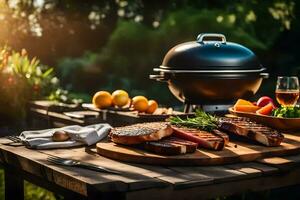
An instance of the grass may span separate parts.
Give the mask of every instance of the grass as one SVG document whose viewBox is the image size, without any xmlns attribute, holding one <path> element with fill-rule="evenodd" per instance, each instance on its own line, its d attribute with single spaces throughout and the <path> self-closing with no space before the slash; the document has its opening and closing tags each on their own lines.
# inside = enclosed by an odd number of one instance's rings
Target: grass
<svg viewBox="0 0 300 200">
<path fill-rule="evenodd" d="M 25 200 L 50 200 L 63 199 L 59 197 L 57 197 L 57 199 L 55 194 L 43 188 L 37 186 L 26 181 L 24 182 L 24 186 Z M 4 192 L 4 170 L 2 169 L 0 169 L 0 200 L 4 200 L 5 199 Z"/>
</svg>

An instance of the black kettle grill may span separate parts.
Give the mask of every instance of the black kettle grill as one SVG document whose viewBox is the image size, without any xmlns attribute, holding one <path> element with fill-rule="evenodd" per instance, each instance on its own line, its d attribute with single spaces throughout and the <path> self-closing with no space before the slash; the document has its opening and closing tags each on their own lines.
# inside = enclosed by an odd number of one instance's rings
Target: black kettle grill
<svg viewBox="0 0 300 200">
<path fill-rule="evenodd" d="M 208 33 L 198 34 L 197 40 L 180 44 L 170 49 L 163 59 L 162 65 L 158 68 L 154 68 L 153 71 L 158 73 L 155 75 L 150 75 L 150 78 L 162 82 L 166 82 L 172 94 L 178 99 L 188 105 L 220 105 L 229 104 L 233 101 L 239 98 L 248 98 L 253 96 L 259 88 L 263 79 L 268 77 L 268 73 L 265 73 L 266 69 L 262 66 L 254 53 L 249 49 L 239 44 L 226 41 L 226 37 L 222 34 Z"/>
</svg>

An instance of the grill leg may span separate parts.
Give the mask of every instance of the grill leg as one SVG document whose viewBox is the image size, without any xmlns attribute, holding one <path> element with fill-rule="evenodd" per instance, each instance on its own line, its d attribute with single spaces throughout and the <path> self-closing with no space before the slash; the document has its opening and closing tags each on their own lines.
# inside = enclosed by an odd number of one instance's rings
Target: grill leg
<svg viewBox="0 0 300 200">
<path fill-rule="evenodd" d="M 187 103 L 186 103 L 184 107 L 184 113 L 189 113 L 191 108 L 191 104 Z"/>
</svg>

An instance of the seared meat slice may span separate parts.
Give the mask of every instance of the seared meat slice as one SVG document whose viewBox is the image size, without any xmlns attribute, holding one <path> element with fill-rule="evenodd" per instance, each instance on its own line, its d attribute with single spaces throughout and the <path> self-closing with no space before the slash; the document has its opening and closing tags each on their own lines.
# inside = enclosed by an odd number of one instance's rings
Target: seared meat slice
<svg viewBox="0 0 300 200">
<path fill-rule="evenodd" d="M 143 143 L 147 141 L 156 141 L 168 136 L 170 136 L 173 132 L 173 131 L 169 123 L 165 122 L 152 122 L 150 123 L 142 123 L 126 126 L 115 128 L 111 130 L 110 135 L 110 139 L 114 142 L 120 144 L 127 144 L 125 145 L 138 144 Z"/>
<path fill-rule="evenodd" d="M 194 153 L 197 148 L 197 143 L 192 142 L 184 140 L 179 138 L 173 137 L 168 137 L 158 141 L 148 142 L 142 144 L 145 149 L 152 152 L 162 155 L 177 155 L 187 153 Z"/>
<path fill-rule="evenodd" d="M 216 134 L 201 130 L 197 129 L 184 127 L 172 126 L 172 127 L 174 131 L 174 136 L 188 140 L 197 143 L 199 148 L 200 147 L 215 150 L 221 150 L 224 148 L 225 144 L 225 139 L 223 138 L 227 134 L 219 132 Z M 223 137 L 219 135 L 221 135 L 222 133 Z M 228 139 L 228 135 L 227 137 L 226 141 Z"/>
<path fill-rule="evenodd" d="M 219 128 L 222 130 L 238 135 L 246 137 L 250 139 L 258 142 L 267 146 L 279 146 L 282 141 L 284 138 L 283 134 L 282 134 L 276 130 L 273 129 L 258 123 L 254 122 L 247 118 L 243 118 L 239 117 L 235 118 L 229 118 L 223 117 L 225 118 L 219 118 Z"/>
</svg>

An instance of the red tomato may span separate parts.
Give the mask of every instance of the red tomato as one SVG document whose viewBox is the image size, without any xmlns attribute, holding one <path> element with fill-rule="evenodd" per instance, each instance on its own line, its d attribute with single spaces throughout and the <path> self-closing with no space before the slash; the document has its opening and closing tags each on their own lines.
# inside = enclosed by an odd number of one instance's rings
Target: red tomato
<svg viewBox="0 0 300 200">
<path fill-rule="evenodd" d="M 262 107 L 266 106 L 267 104 L 271 103 L 275 104 L 273 103 L 273 99 L 267 96 L 262 96 L 264 97 L 259 98 L 257 102 L 257 106 Z"/>
</svg>

